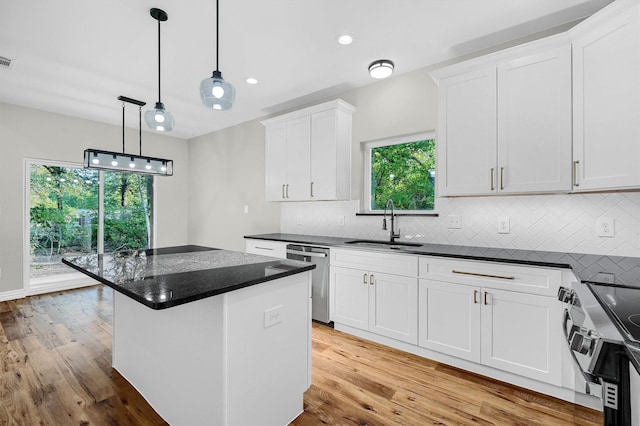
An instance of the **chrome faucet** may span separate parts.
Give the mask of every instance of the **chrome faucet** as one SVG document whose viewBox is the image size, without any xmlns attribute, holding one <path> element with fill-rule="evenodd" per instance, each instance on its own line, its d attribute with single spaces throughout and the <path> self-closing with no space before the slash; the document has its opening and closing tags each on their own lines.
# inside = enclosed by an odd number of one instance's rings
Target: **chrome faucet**
<svg viewBox="0 0 640 426">
<path fill-rule="evenodd" d="M 400 229 L 396 234 L 394 224 L 394 209 L 395 207 L 392 199 L 388 199 L 385 205 L 383 222 L 382 229 L 387 231 L 387 219 L 386 221 L 387 210 L 390 206 L 391 221 L 390 240 L 391 243 L 394 243 L 396 238 L 400 238 Z"/>
</svg>

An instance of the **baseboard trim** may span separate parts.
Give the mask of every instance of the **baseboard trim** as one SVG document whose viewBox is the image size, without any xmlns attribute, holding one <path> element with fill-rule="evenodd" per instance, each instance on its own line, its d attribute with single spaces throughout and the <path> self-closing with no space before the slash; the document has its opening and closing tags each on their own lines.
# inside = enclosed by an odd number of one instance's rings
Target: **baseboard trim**
<svg viewBox="0 0 640 426">
<path fill-rule="evenodd" d="M 20 299 L 26 297 L 26 293 L 24 289 L 18 289 L 20 290 L 15 290 L 0 292 L 0 302 L 2 301 L 6 301 Z"/>
<path fill-rule="evenodd" d="M 45 284 L 32 287 L 28 290 L 22 289 L 0 292 L 0 302 L 21 299 L 30 296 L 74 289 L 96 285 L 100 283 L 87 277 L 80 279 L 74 279 L 55 281 Z"/>
</svg>

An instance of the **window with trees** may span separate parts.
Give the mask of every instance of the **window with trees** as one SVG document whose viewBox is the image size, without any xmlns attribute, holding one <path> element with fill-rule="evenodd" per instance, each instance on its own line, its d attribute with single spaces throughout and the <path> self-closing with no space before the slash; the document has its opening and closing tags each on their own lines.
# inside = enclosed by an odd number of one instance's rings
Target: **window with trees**
<svg viewBox="0 0 640 426">
<path fill-rule="evenodd" d="M 40 278 L 69 273 L 70 269 L 61 263 L 61 258 L 65 256 L 150 248 L 152 241 L 153 176 L 108 171 L 104 172 L 61 164 L 46 164 L 31 162 L 29 166 L 29 230 L 30 278 Z"/>
<path fill-rule="evenodd" d="M 434 134 L 427 133 L 400 138 L 366 143 L 364 147 L 365 195 L 367 210 L 374 212 L 383 210 L 388 199 L 392 199 L 396 209 L 412 212 L 434 211 L 435 193 L 435 143 Z"/>
</svg>

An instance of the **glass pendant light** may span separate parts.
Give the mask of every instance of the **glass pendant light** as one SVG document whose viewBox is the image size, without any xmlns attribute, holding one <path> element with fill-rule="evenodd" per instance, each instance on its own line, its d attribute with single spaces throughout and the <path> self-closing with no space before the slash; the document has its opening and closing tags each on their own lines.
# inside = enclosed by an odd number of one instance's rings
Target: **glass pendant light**
<svg viewBox="0 0 640 426">
<path fill-rule="evenodd" d="M 218 68 L 219 44 L 219 2 L 216 0 L 216 69 L 209 78 L 205 78 L 200 85 L 200 94 L 202 102 L 206 107 L 216 110 L 231 110 L 235 98 L 235 88 L 228 82 L 223 79 L 222 74 Z"/>
<path fill-rule="evenodd" d="M 168 20 L 168 15 L 162 9 L 153 8 L 149 11 L 151 16 L 158 21 L 158 101 L 155 105 L 154 109 L 145 112 L 145 121 L 151 129 L 162 132 L 168 132 L 172 130 L 175 122 L 172 114 L 165 109 L 164 105 L 161 101 L 161 63 L 160 22 Z"/>
</svg>

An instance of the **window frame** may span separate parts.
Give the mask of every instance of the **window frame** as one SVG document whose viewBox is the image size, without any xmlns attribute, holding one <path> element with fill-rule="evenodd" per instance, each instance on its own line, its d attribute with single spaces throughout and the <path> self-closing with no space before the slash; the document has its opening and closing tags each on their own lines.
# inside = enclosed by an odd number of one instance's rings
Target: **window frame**
<svg viewBox="0 0 640 426">
<path fill-rule="evenodd" d="M 419 133 L 364 142 L 362 143 L 363 157 L 363 187 L 364 213 L 377 214 L 383 213 L 384 210 L 371 210 L 371 153 L 373 148 L 378 148 L 384 146 L 389 146 L 429 140 L 433 140 L 437 143 L 435 131 L 428 131 Z M 422 215 L 437 215 L 436 198 L 436 189 L 434 184 L 434 208 L 431 210 L 395 210 L 401 214 Z M 436 168 L 435 175 L 437 175 L 437 163 Z M 436 155 L 434 149 L 434 156 Z"/>
</svg>

